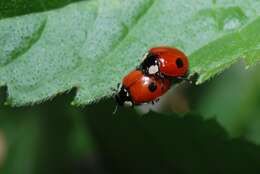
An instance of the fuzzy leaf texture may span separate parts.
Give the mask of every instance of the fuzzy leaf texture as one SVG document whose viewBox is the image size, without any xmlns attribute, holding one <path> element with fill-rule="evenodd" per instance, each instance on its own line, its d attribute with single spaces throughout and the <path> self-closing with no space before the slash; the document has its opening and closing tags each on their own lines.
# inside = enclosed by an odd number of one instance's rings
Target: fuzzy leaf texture
<svg viewBox="0 0 260 174">
<path fill-rule="evenodd" d="M 260 58 L 260 1 L 256 0 L 249 1 L 235 0 L 204 0 L 194 1 L 172 0 L 93 0 L 76 2 L 60 8 L 48 8 L 44 10 L 33 10 L 34 13 L 23 12 L 18 14 L 28 14 L 23 16 L 9 15 L 1 15 L 0 26 L 0 86 L 7 86 L 8 92 L 7 104 L 17 106 L 38 103 L 48 99 L 58 94 L 77 87 L 77 93 L 73 103 L 77 105 L 82 105 L 97 101 L 102 98 L 111 96 L 113 92 L 111 91 L 126 73 L 138 65 L 142 56 L 150 47 L 166 45 L 179 48 L 189 56 L 191 74 L 197 72 L 200 76 L 197 83 L 201 83 L 224 70 L 239 59 L 243 58 L 248 66 L 255 64 Z M 7 1 L 0 3 L 3 7 Z"/>
</svg>

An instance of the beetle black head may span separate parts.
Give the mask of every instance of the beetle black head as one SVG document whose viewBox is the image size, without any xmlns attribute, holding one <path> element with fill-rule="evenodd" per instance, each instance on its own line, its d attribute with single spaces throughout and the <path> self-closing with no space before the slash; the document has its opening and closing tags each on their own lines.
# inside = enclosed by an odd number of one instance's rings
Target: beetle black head
<svg viewBox="0 0 260 174">
<path fill-rule="evenodd" d="M 118 104 L 118 105 L 122 106 L 131 107 L 133 106 L 133 104 L 129 91 L 123 86 L 122 86 L 118 93 L 115 95 L 115 99 Z"/>
<path fill-rule="evenodd" d="M 142 64 L 141 62 L 140 67 L 140 68 L 144 73 L 145 74 L 149 75 L 153 74 L 157 74 L 159 71 L 159 65 L 158 56 L 150 52 L 144 57 Z"/>
</svg>

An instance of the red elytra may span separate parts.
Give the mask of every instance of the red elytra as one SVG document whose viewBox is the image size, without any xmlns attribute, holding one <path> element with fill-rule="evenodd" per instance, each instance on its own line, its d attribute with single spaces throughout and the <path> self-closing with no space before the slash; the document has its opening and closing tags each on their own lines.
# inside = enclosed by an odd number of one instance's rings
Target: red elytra
<svg viewBox="0 0 260 174">
<path fill-rule="evenodd" d="M 124 77 L 122 81 L 122 85 L 119 92 L 116 95 L 116 101 L 117 101 L 119 105 L 124 105 L 129 106 L 138 105 L 144 103 L 151 102 L 157 99 L 161 96 L 170 88 L 171 84 L 170 80 L 169 80 L 165 78 L 160 78 L 156 76 L 150 76 L 146 75 L 140 70 L 134 70 Z"/>
<path fill-rule="evenodd" d="M 145 56 L 143 61 L 140 66 L 142 70 L 143 70 L 145 74 L 150 74 L 150 75 L 154 74 L 167 76 L 172 77 L 183 77 L 187 76 L 189 68 L 189 62 L 187 57 L 183 52 L 176 48 L 166 47 L 154 47 L 156 48 L 151 48 Z"/>
</svg>

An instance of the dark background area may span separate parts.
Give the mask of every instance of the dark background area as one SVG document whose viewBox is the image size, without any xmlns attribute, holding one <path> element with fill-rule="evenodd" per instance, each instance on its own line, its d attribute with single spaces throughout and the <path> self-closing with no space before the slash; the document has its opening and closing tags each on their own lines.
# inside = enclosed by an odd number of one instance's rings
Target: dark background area
<svg viewBox="0 0 260 174">
<path fill-rule="evenodd" d="M 33 13 L 46 11 L 63 7 L 73 2 L 78 2 L 83 0 L 51 0 L 53 1 L 45 0 L 12 0 L 8 1 L 4 0 L 2 1 L 0 1 L 0 19 L 3 18 L 17 16 Z"/>
<path fill-rule="evenodd" d="M 209 97 L 215 104 L 217 100 L 231 107 L 234 103 L 227 103 L 227 98 L 219 97 L 214 100 L 210 96 L 220 90 L 224 94 L 229 92 L 228 83 L 235 85 L 232 80 L 241 79 L 239 83 L 248 82 L 251 76 L 252 84 L 258 84 L 255 78 L 256 69 L 246 73 L 252 73 L 244 78 L 237 71 L 241 65 L 236 65 L 220 76 L 200 86 L 186 86 L 184 90 L 189 104 L 189 112 L 178 114 L 168 109 L 163 113 L 150 112 L 144 116 L 130 108 L 120 108 L 116 114 L 112 114 L 115 104 L 113 99 L 102 100 L 101 102 L 84 107 L 74 107 L 70 105 L 76 91 L 74 90 L 69 93 L 58 96 L 52 100 L 39 105 L 17 108 L 12 108 L 4 105 L 5 96 L 1 96 L 0 119 L 0 155 L 1 173 L 8 174 L 18 173 L 22 174 L 47 173 L 63 174 L 70 173 L 108 174 L 156 173 L 197 174 L 237 173 L 260 173 L 260 148 L 255 141 L 250 140 L 242 133 L 238 136 L 232 136 L 228 127 L 223 126 L 218 116 L 210 117 L 202 115 L 207 112 L 199 108 Z M 231 89 L 234 102 L 241 102 L 236 99 L 236 90 Z M 217 86 L 222 83 L 226 85 L 225 91 Z M 6 94 L 6 88 L 1 88 L 1 94 Z M 221 104 L 216 106 L 218 112 L 222 109 Z M 229 112 L 219 112 L 227 117 Z M 210 102 L 205 105 L 210 109 Z M 248 95 L 244 89 L 244 95 Z M 258 114 L 256 108 L 254 113 Z M 233 110 L 234 115 L 237 110 Z M 246 130 L 244 125 L 242 130 Z"/>
</svg>

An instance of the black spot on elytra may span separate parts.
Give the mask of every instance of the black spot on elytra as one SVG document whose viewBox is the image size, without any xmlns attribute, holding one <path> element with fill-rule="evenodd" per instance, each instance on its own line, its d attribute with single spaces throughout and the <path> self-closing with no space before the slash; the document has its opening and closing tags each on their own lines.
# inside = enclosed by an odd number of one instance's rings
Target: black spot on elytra
<svg viewBox="0 0 260 174">
<path fill-rule="evenodd" d="M 176 62 L 177 68 L 182 68 L 183 66 L 183 60 L 182 62 L 181 58 L 177 58 Z"/>
<path fill-rule="evenodd" d="M 153 82 L 151 83 L 150 83 L 148 87 L 151 92 L 152 92 L 156 91 L 157 87 L 157 85 Z"/>
</svg>

